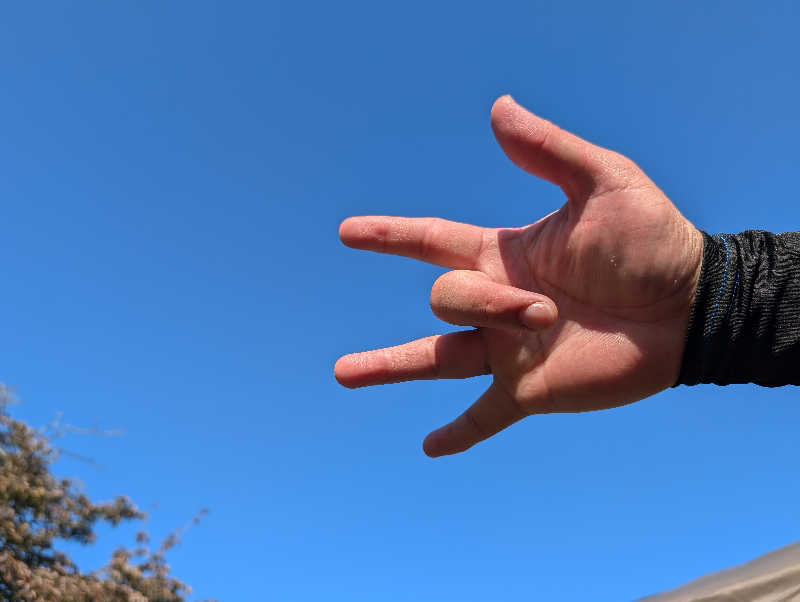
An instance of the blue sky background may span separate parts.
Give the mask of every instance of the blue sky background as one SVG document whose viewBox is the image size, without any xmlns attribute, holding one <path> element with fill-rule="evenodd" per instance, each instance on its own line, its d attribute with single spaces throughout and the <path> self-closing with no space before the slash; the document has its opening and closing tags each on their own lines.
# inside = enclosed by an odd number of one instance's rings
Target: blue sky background
<svg viewBox="0 0 800 602">
<path fill-rule="evenodd" d="M 504 93 L 569 130 L 633 157 L 697 226 L 711 232 L 798 229 L 800 4 L 792 2 L 484 2 L 345 2 L 136 2 L 26 3 L 4 6 L 0 27 L 0 160 L 1 227 L 0 380 L 18 388 L 16 416 L 43 425 L 61 411 L 70 424 L 124 429 L 121 437 L 69 436 L 58 444 L 104 466 L 63 458 L 57 473 L 80 477 L 94 499 L 125 493 L 151 514 L 148 527 L 156 540 L 206 506 L 212 511 L 168 557 L 174 573 L 195 587 L 195 599 L 312 601 L 479 600 L 632 600 L 799 540 L 800 405 L 795 389 L 768 390 L 749 386 L 678 388 L 632 406 L 598 414 L 532 417 L 462 455 L 431 461 L 421 451 L 422 437 L 466 408 L 487 385 L 486 379 L 414 383 L 352 391 L 337 386 L 331 370 L 338 355 L 453 330 L 431 316 L 428 289 L 442 270 L 405 259 L 348 250 L 337 241 L 338 223 L 357 214 L 433 215 L 488 226 L 522 226 L 562 205 L 561 191 L 514 168 L 493 140 L 488 119 L 491 102 Z M 97 546 L 73 551 L 85 569 L 100 565 L 116 545 L 131 543 L 136 526 L 102 530 Z"/>
</svg>

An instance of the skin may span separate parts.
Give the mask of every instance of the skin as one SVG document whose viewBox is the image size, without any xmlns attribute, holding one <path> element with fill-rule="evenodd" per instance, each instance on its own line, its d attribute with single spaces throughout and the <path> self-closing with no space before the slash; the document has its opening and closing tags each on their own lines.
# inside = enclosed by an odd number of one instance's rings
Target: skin
<svg viewBox="0 0 800 602">
<path fill-rule="evenodd" d="M 638 401 L 673 385 L 678 378 L 689 314 L 700 271 L 703 237 L 635 163 L 617 153 L 589 143 L 528 112 L 507 95 L 494 102 L 490 120 L 499 145 L 516 165 L 561 187 L 568 199 L 561 209 L 523 228 L 491 229 L 437 219 L 374 216 L 349 218 L 340 225 L 340 239 L 349 247 L 406 256 L 453 269 L 434 282 L 430 307 L 441 320 L 475 329 L 429 337 L 394 347 L 346 355 L 338 360 L 333 371 L 342 386 L 357 387 L 419 379 L 464 378 L 491 373 L 494 380 L 484 394 L 454 421 L 426 436 L 423 451 L 432 457 L 461 452 L 529 415 L 554 412 L 578 412 L 610 408 Z"/>
</svg>

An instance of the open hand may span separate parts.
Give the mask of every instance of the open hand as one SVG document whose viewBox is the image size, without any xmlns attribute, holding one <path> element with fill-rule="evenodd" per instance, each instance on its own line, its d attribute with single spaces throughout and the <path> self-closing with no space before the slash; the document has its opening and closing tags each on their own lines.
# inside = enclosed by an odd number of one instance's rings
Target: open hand
<svg viewBox="0 0 800 602">
<path fill-rule="evenodd" d="M 344 386 L 355 387 L 420 379 L 468 377 L 492 373 L 493 381 L 485 393 L 456 420 L 426 436 L 423 449 L 431 457 L 463 451 L 532 413 L 596 411 L 637 401 L 673 385 L 678 376 L 691 303 L 699 276 L 703 237 L 648 177 L 629 159 L 583 140 L 534 115 L 504 95 L 492 107 L 491 122 L 498 142 L 511 160 L 525 171 L 559 185 L 568 198 L 563 208 L 523 228 L 490 229 L 432 218 L 356 217 L 343 221 L 339 237 L 350 247 L 406 256 L 453 269 L 434 282 L 430 304 L 436 316 L 455 325 L 474 326 L 474 330 L 429 337 L 386 349 L 346 355 L 335 364 L 335 377 Z"/>
</svg>

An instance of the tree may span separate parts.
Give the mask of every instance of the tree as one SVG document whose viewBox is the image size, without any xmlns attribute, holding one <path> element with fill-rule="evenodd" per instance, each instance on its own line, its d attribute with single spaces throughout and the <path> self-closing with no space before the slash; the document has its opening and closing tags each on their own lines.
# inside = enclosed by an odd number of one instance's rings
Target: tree
<svg viewBox="0 0 800 602">
<path fill-rule="evenodd" d="M 180 541 L 181 528 L 170 534 L 154 552 L 148 549 L 148 535 L 141 531 L 137 536 L 137 549 L 118 548 L 113 554 L 107 565 L 96 571 L 82 572 L 69 557 L 54 547 L 56 540 L 68 540 L 90 545 L 95 539 L 94 525 L 100 520 L 116 525 L 124 521 L 139 520 L 145 517 L 128 498 L 121 496 L 110 502 L 96 503 L 80 492 L 71 479 L 57 479 L 50 470 L 59 453 L 46 435 L 9 416 L 8 409 L 12 396 L 8 388 L 0 382 L 0 598 L 19 602 L 38 601 L 80 602 L 98 600 L 118 602 L 182 602 L 191 591 L 187 585 L 170 575 L 165 559 L 166 552 Z M 196 523 L 204 511 L 191 522 Z"/>
</svg>

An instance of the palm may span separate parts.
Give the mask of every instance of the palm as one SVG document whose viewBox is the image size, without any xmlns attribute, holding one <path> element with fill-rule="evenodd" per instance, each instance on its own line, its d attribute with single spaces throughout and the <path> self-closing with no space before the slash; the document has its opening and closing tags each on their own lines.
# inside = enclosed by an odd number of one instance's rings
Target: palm
<svg viewBox="0 0 800 602">
<path fill-rule="evenodd" d="M 491 230 L 439 220 L 392 218 L 353 218 L 342 225 L 341 237 L 349 246 L 406 255 L 455 269 L 436 282 L 430 298 L 434 312 L 449 323 L 476 326 L 477 330 L 423 339 L 394 348 L 346 356 L 336 364 L 337 379 L 351 387 L 421 378 L 464 377 L 491 372 L 495 380 L 485 394 L 458 419 L 427 437 L 425 451 L 432 455 L 461 451 L 531 413 L 580 411 L 607 408 L 635 401 L 666 388 L 676 381 L 691 300 L 699 272 L 701 236 L 649 179 L 628 160 L 557 129 L 503 97 L 496 103 L 492 115 L 496 136 L 510 158 L 525 170 L 561 185 L 569 200 L 560 210 L 525 228 Z M 533 305 L 550 307 L 551 313 L 530 313 Z"/>
<path fill-rule="evenodd" d="M 696 267 L 690 257 L 692 229 L 660 191 L 648 180 L 639 188 L 609 192 L 587 200 L 580 215 L 570 215 L 570 204 L 523 230 L 497 231 L 497 256 L 486 258 L 484 272 L 493 280 L 522 289 L 543 293 L 554 301 L 559 310 L 559 323 L 544 332 L 485 328 L 482 332 L 495 380 L 529 412 L 570 412 L 607 408 L 641 399 L 673 384 L 677 377 Z M 597 227 L 597 220 L 605 221 L 605 227 Z"/>
</svg>

